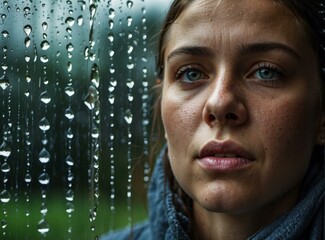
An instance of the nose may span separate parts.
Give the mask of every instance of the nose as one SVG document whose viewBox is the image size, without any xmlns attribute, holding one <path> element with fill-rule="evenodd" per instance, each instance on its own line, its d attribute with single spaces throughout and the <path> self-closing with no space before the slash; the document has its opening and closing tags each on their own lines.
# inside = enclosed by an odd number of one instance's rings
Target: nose
<svg viewBox="0 0 325 240">
<path fill-rule="evenodd" d="M 229 81 L 225 78 L 219 80 L 221 81 L 216 80 L 210 88 L 204 107 L 203 112 L 203 118 L 206 123 L 211 127 L 215 125 L 226 126 L 234 127 L 243 125 L 248 119 L 248 114 L 246 106 L 244 99 L 244 94 L 242 90 L 239 85 L 234 82 Z"/>
</svg>

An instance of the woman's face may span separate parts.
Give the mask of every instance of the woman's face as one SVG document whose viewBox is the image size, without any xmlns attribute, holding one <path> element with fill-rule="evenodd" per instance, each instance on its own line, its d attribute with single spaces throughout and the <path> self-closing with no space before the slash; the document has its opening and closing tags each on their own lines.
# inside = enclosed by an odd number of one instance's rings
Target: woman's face
<svg viewBox="0 0 325 240">
<path fill-rule="evenodd" d="M 320 83 L 317 60 L 304 27 L 286 8 L 269 0 L 211 1 L 197 0 L 188 7 L 171 27 L 168 37 L 164 62 L 165 67 L 161 111 L 168 147 L 172 170 L 178 182 L 187 194 L 200 206 L 209 211 L 236 213 L 242 213 L 273 205 L 285 207 L 295 199 L 301 181 L 307 169 L 312 151 L 318 136 L 321 115 L 320 106 Z"/>
</svg>

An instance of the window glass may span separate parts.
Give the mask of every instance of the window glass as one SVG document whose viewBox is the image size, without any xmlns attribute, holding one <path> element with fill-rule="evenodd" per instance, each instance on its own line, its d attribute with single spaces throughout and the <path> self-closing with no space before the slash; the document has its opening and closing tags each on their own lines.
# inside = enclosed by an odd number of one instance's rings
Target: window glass
<svg viewBox="0 0 325 240">
<path fill-rule="evenodd" d="M 1 234 L 6 239 L 90 239 L 110 230 L 131 224 L 146 217 L 145 189 L 148 179 L 148 147 L 151 122 L 150 115 L 152 100 L 151 88 L 155 82 L 154 70 L 156 38 L 160 23 L 164 16 L 168 4 L 158 0 L 127 1 L 123 0 L 55 1 L 10 0 L 0 2 L 1 29 L 0 114 L 0 166 Z"/>
</svg>

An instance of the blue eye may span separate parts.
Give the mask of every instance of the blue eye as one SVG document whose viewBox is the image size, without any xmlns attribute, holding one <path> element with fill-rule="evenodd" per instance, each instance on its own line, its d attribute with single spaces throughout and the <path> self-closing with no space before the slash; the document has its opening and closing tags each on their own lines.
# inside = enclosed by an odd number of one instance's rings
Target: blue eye
<svg viewBox="0 0 325 240">
<path fill-rule="evenodd" d="M 194 82 L 203 79 L 207 79 L 206 75 L 205 75 L 199 70 L 195 67 L 189 66 L 184 66 L 177 71 L 176 75 L 176 79 L 185 82 Z"/>
<path fill-rule="evenodd" d="M 254 77 L 261 80 L 266 81 L 278 80 L 281 76 L 282 75 L 280 71 L 277 69 L 271 66 L 259 66 L 259 69 L 254 73 Z"/>
<path fill-rule="evenodd" d="M 191 70 L 187 71 L 184 75 L 184 77 L 187 78 L 183 80 L 187 81 L 196 81 L 202 78 L 202 73 L 197 70 Z"/>
</svg>

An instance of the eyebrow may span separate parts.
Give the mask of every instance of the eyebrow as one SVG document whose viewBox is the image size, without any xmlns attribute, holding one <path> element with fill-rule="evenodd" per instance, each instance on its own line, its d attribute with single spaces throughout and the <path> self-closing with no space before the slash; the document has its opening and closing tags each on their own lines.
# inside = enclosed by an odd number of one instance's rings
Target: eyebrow
<svg viewBox="0 0 325 240">
<path fill-rule="evenodd" d="M 167 62 L 174 57 L 178 56 L 179 55 L 184 55 L 201 56 L 212 58 L 215 56 L 214 52 L 209 48 L 208 47 L 194 46 L 185 46 L 176 49 L 169 54 L 167 58 Z"/>
<path fill-rule="evenodd" d="M 296 51 L 292 48 L 284 44 L 275 42 L 265 42 L 261 43 L 247 44 L 240 46 L 240 53 L 244 55 L 252 54 L 257 53 L 261 53 L 276 50 L 280 50 L 285 52 L 298 60 L 302 59 L 301 58 L 297 51 Z"/>
<path fill-rule="evenodd" d="M 263 42 L 261 43 L 257 43 L 240 45 L 240 54 L 243 55 L 247 55 L 251 54 L 260 53 L 276 50 L 280 50 L 285 52 L 295 58 L 299 60 L 301 59 L 301 56 L 292 48 L 284 44 L 275 42 Z M 167 58 L 167 62 L 174 57 L 178 56 L 179 55 L 189 55 L 203 57 L 213 58 L 215 57 L 215 53 L 210 48 L 201 46 L 185 46 L 176 49 L 169 54 Z"/>
</svg>

